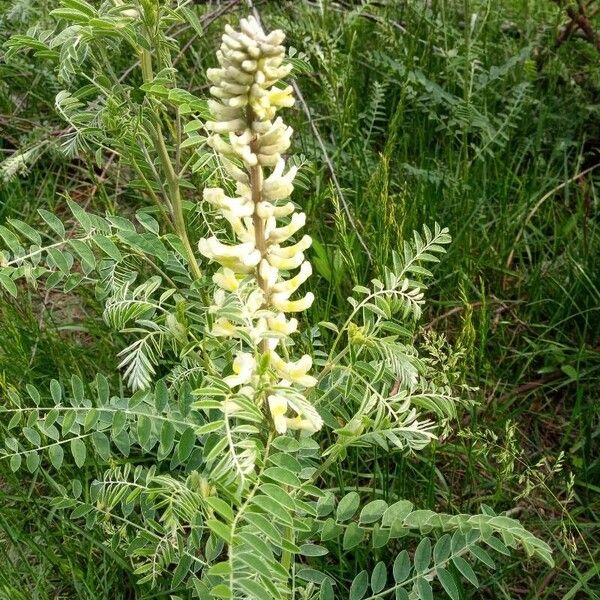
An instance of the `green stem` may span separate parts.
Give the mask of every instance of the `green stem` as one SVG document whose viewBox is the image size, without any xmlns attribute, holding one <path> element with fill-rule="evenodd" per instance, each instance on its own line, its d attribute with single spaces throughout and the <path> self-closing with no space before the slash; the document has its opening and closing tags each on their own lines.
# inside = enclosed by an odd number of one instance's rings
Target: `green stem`
<svg viewBox="0 0 600 600">
<path fill-rule="evenodd" d="M 174 224 L 176 233 L 183 243 L 188 260 L 189 265 L 192 271 L 193 278 L 197 280 L 201 279 L 201 272 L 192 247 L 188 237 L 183 210 L 183 206 L 178 177 L 173 167 L 160 126 L 157 125 L 155 129 L 154 142 L 161 164 L 166 175 L 173 215 Z"/>
<path fill-rule="evenodd" d="M 198 281 L 201 277 L 201 272 L 187 233 L 183 210 L 183 206 L 179 183 L 179 178 L 175 170 L 167 149 L 160 122 L 160 117 L 154 110 L 155 118 L 153 137 L 153 142 L 166 178 L 169 192 L 169 197 L 175 232 L 182 242 L 185 250 L 193 278 Z M 151 52 L 143 48 L 140 58 L 143 80 L 147 82 L 152 81 L 153 77 L 152 61 Z"/>
<path fill-rule="evenodd" d="M 154 78 L 152 64 L 152 60 L 150 51 L 142 48 L 140 56 L 140 62 L 142 73 L 143 79 L 145 83 L 152 81 Z"/>
<path fill-rule="evenodd" d="M 281 565 L 285 570 L 288 573 L 292 565 L 292 555 L 290 551 L 282 549 L 281 561 Z M 294 527 L 286 527 L 284 531 L 284 538 L 293 545 L 295 541 L 294 532 Z"/>
</svg>

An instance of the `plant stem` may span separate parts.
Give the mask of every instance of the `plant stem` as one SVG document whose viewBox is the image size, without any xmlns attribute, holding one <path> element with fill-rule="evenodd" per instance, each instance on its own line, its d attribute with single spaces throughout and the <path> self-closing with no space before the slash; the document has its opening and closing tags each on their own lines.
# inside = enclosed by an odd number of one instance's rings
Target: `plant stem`
<svg viewBox="0 0 600 600">
<path fill-rule="evenodd" d="M 143 81 L 148 82 L 152 81 L 154 77 L 153 75 L 152 60 L 150 51 L 142 48 L 140 56 L 140 62 L 142 73 Z"/>
<path fill-rule="evenodd" d="M 292 556 L 291 552 L 285 549 L 282 549 L 281 561 L 281 565 L 288 573 L 292 565 Z M 292 544 L 294 544 L 295 539 L 293 527 L 286 527 L 284 531 L 284 536 L 286 540 Z"/>
<path fill-rule="evenodd" d="M 192 271 L 193 278 L 197 280 L 201 278 L 201 272 L 192 247 L 188 237 L 186 228 L 181 194 L 179 184 L 179 179 L 174 169 L 159 125 L 157 124 L 155 128 L 154 142 L 164 171 L 167 179 L 175 229 L 176 233 L 181 240 L 184 246 L 188 260 L 189 265 Z"/>
<path fill-rule="evenodd" d="M 264 221 L 258 214 L 258 205 L 262 199 L 262 192 L 263 174 L 261 165 L 258 164 L 248 169 L 251 191 L 251 198 L 254 205 L 254 212 L 252 217 L 255 236 L 255 246 L 261 255 L 261 260 L 256 267 L 255 276 L 260 289 L 265 293 L 264 305 L 268 305 L 268 288 L 267 283 L 260 273 L 260 266 L 264 257 L 265 257 L 267 248 L 265 236 Z M 252 109 L 248 107 L 246 116 L 249 128 L 252 129 L 252 124 L 254 120 L 254 113 Z M 259 348 L 261 353 L 265 353 L 268 349 L 267 340 L 263 339 L 260 343 Z M 252 151 L 258 153 L 254 141 L 251 145 Z"/>
<path fill-rule="evenodd" d="M 255 246 L 261 255 L 261 261 L 264 257 L 266 252 L 266 244 L 264 226 L 264 222 L 257 212 L 257 207 L 262 198 L 262 170 L 259 164 L 250 168 L 249 172 L 252 200 L 254 204 L 253 223 L 255 238 Z M 267 288 L 266 282 L 260 273 L 260 262 L 256 269 L 256 278 L 259 286 L 266 294 Z"/>
<path fill-rule="evenodd" d="M 167 182 L 175 231 L 177 235 L 183 243 L 193 278 L 197 280 L 201 278 L 201 272 L 187 233 L 183 210 L 183 206 L 179 183 L 179 178 L 174 168 L 166 146 L 160 122 L 160 117 L 154 109 L 155 119 L 154 129 L 152 138 L 162 166 Z M 143 49 L 141 53 L 140 62 L 144 81 L 149 83 L 153 78 L 152 59 L 150 51 Z"/>
</svg>

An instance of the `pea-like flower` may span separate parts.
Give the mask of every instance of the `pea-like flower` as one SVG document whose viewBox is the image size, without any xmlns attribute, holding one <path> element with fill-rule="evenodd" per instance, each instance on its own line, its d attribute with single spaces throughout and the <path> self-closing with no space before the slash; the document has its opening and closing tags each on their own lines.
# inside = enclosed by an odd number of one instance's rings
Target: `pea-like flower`
<svg viewBox="0 0 600 600">
<path fill-rule="evenodd" d="M 313 271 L 304 254 L 313 241 L 308 235 L 293 239 L 306 223 L 306 214 L 298 211 L 290 199 L 297 170 L 295 166 L 287 168 L 283 153 L 289 149 L 293 130 L 275 113 L 294 104 L 292 88 L 280 82 L 291 71 L 291 64 L 285 63 L 284 34 L 278 30 L 267 34 L 253 17 L 241 19 L 239 31 L 227 25 L 217 55 L 219 67 L 207 71 L 213 97 L 208 105 L 214 119 L 205 124 L 210 133 L 208 143 L 218 155 L 224 171 L 234 181 L 235 195 L 229 196 L 220 188 L 206 188 L 202 197 L 219 211 L 230 225 L 235 242 L 225 242 L 215 236 L 200 240 L 199 249 L 202 255 L 222 266 L 212 278 L 216 286 L 214 303 L 209 312 L 217 314 L 211 331 L 214 336 L 238 341 L 244 350 L 237 354 L 233 364 L 233 374 L 223 379 L 231 388 L 256 385 L 267 392 L 267 405 L 276 431 L 283 434 L 288 428 L 316 432 L 322 425 L 321 418 L 304 397 L 303 390 L 315 386 L 318 381 L 309 373 L 313 361 L 307 354 L 298 359 L 284 359 L 274 350 L 285 346 L 285 356 L 292 347 L 291 335 L 298 329 L 298 319 L 286 317 L 286 313 L 296 313 L 307 309 L 315 299 L 312 293 L 293 297 Z M 241 318 L 233 320 L 227 315 L 218 316 L 219 310 L 228 305 L 228 295 L 235 295 L 236 302 L 242 303 Z M 251 341 L 257 345 L 253 348 L 246 347 Z M 276 392 L 268 393 L 269 388 L 277 388 Z"/>
<path fill-rule="evenodd" d="M 256 360 L 251 354 L 243 352 L 237 355 L 233 363 L 233 375 L 224 378 L 224 382 L 231 388 L 249 383 L 254 375 L 256 368 Z"/>
</svg>

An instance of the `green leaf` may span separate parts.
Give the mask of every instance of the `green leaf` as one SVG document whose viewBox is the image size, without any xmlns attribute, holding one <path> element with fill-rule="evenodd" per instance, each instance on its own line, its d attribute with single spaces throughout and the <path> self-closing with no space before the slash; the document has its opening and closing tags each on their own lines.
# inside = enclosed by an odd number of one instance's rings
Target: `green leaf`
<svg viewBox="0 0 600 600">
<path fill-rule="evenodd" d="M 365 530 L 355 523 L 353 522 L 348 525 L 348 526 L 344 534 L 343 541 L 343 549 L 348 550 L 357 546 L 364 540 L 365 534 Z"/>
<path fill-rule="evenodd" d="M 245 519 L 265 535 L 277 546 L 281 546 L 281 535 L 278 529 L 266 518 L 261 514 L 249 512 L 245 515 Z"/>
<path fill-rule="evenodd" d="M 19 454 L 15 454 L 10 457 L 9 465 L 12 472 L 16 472 L 20 468 L 22 461 L 22 456 Z"/>
<path fill-rule="evenodd" d="M 71 519 L 77 519 L 87 514 L 93 510 L 92 506 L 88 504 L 79 504 L 71 513 Z"/>
<path fill-rule="evenodd" d="M 300 445 L 298 441 L 292 437 L 285 435 L 281 435 L 273 440 L 271 445 L 275 448 L 279 450 L 287 453 L 291 453 L 296 452 L 300 449 Z"/>
<path fill-rule="evenodd" d="M 84 277 L 81 273 L 71 273 L 64 281 L 63 289 L 65 293 L 69 293 L 71 291 L 76 287 L 83 281 Z"/>
<path fill-rule="evenodd" d="M 257 573 L 267 578 L 271 578 L 275 576 L 274 570 L 267 557 L 249 552 L 238 552 L 237 559 L 240 560 L 250 568 L 252 572 Z"/>
<path fill-rule="evenodd" d="M 300 579 L 318 584 L 320 584 L 324 581 L 330 578 L 324 573 L 316 569 L 311 568 L 307 568 L 301 567 L 296 572 L 296 576 Z"/>
<path fill-rule="evenodd" d="M 52 213 L 44 209 L 40 208 L 38 212 L 42 218 L 51 229 L 62 239 L 65 235 L 65 228 L 61 220 Z"/>
<path fill-rule="evenodd" d="M 67 199 L 67 203 L 73 215 L 82 227 L 86 233 L 90 233 L 92 229 L 91 219 L 85 211 L 77 204 L 70 199 Z"/>
<path fill-rule="evenodd" d="M 384 562 L 380 561 L 375 566 L 371 575 L 371 587 L 374 594 L 376 594 L 383 590 L 386 584 L 387 580 L 387 568 Z"/>
<path fill-rule="evenodd" d="M 327 492 L 318 498 L 317 505 L 317 515 L 321 518 L 328 516 L 333 510 L 335 505 L 335 497 L 331 492 Z"/>
<path fill-rule="evenodd" d="M 138 419 L 137 426 L 137 433 L 138 441 L 143 448 L 149 440 L 152 432 L 152 421 L 148 416 L 144 415 L 140 415 Z"/>
<path fill-rule="evenodd" d="M 292 487 L 301 487 L 301 482 L 297 476 L 292 472 L 284 468 L 280 467 L 270 467 L 264 470 L 264 476 L 274 480 L 284 485 Z"/>
<path fill-rule="evenodd" d="M 305 556 L 309 556 L 313 557 L 318 556 L 323 556 L 329 553 L 325 547 L 309 543 L 300 545 L 300 553 Z"/>
<path fill-rule="evenodd" d="M 389 506 L 385 511 L 382 517 L 382 526 L 390 527 L 395 521 L 404 519 L 413 509 L 413 503 L 405 500 L 401 500 Z"/>
<path fill-rule="evenodd" d="M 342 526 L 337 524 L 333 518 L 328 518 L 323 525 L 321 532 L 321 541 L 327 541 L 338 537 L 343 531 Z"/>
<path fill-rule="evenodd" d="M 231 566 L 227 560 L 221 562 L 213 564 L 208 570 L 208 574 L 212 576 L 221 577 L 229 576 L 231 572 Z"/>
<path fill-rule="evenodd" d="M 271 483 L 265 483 L 259 487 L 264 493 L 290 512 L 296 512 L 296 503 L 289 493 L 282 487 Z"/>
<path fill-rule="evenodd" d="M 91 437 L 92 439 L 92 443 L 96 451 L 103 461 L 108 461 L 111 455 L 110 448 L 110 442 L 108 437 L 102 432 L 94 432 Z"/>
<path fill-rule="evenodd" d="M 506 556 L 510 556 L 510 550 L 506 547 L 504 543 L 497 538 L 493 536 L 484 539 L 484 542 L 497 552 Z"/>
<path fill-rule="evenodd" d="M 80 377 L 74 374 L 71 378 L 71 386 L 74 399 L 79 403 L 83 402 L 84 396 L 84 386 L 82 381 Z"/>
<path fill-rule="evenodd" d="M 336 517 L 337 521 L 342 522 L 349 520 L 354 515 L 358 509 L 360 504 L 360 496 L 355 492 L 348 492 L 340 501 L 336 513 Z"/>
<path fill-rule="evenodd" d="M 441 567 L 436 568 L 437 577 L 440 583 L 448 595 L 452 600 L 460 600 L 460 593 L 455 581 L 452 575 L 445 569 Z"/>
<path fill-rule="evenodd" d="M 76 464 L 78 467 L 82 467 L 85 462 L 86 456 L 86 447 L 84 442 L 79 438 L 73 438 L 70 442 L 70 449 Z"/>
<path fill-rule="evenodd" d="M 475 545 L 476 546 L 471 546 L 469 550 L 472 555 L 487 566 L 492 569 L 497 568 L 492 558 L 487 551 L 480 547 Z"/>
<path fill-rule="evenodd" d="M 429 566 L 431 560 L 432 550 L 431 542 L 428 537 L 424 537 L 419 543 L 415 552 L 414 559 L 414 564 L 415 568 L 418 573 L 422 573 L 426 571 Z"/>
<path fill-rule="evenodd" d="M 184 581 L 186 577 L 190 572 L 190 568 L 192 564 L 193 560 L 193 556 L 187 553 L 181 555 L 172 577 L 171 584 L 171 588 L 176 588 Z"/>
<path fill-rule="evenodd" d="M 224 584 L 219 584 L 210 589 L 208 598 L 212 599 L 213 598 L 221 598 L 227 600 L 231 599 L 233 597 L 231 592 L 229 586 Z"/>
<path fill-rule="evenodd" d="M 326 578 L 322 583 L 320 591 L 319 600 L 335 600 L 334 590 L 332 582 L 330 578 Z"/>
<path fill-rule="evenodd" d="M 64 435 L 72 430 L 75 423 L 76 417 L 77 416 L 75 411 L 69 411 L 64 415 L 62 423 L 61 428 L 63 435 Z M 77 426 L 77 430 L 80 428 Z"/>
<path fill-rule="evenodd" d="M 188 427 L 183 433 L 180 438 L 177 448 L 177 456 L 181 462 L 185 462 L 189 457 L 193 449 L 196 442 L 197 437 L 192 427 Z"/>
<path fill-rule="evenodd" d="M 475 587 L 478 588 L 479 584 L 478 579 L 470 564 L 466 560 L 459 556 L 453 558 L 452 561 L 461 574 Z"/>
<path fill-rule="evenodd" d="M 388 506 L 384 500 L 375 500 L 368 503 L 362 510 L 359 518 L 360 522 L 365 524 L 372 523 L 379 520 L 381 518 Z"/>
<path fill-rule="evenodd" d="M 164 421 L 161 428 L 160 439 L 159 454 L 163 457 L 168 456 L 172 450 L 174 445 L 175 433 L 175 429 L 173 424 L 168 421 Z"/>
<path fill-rule="evenodd" d="M 57 248 L 50 247 L 47 248 L 47 252 L 52 261 L 60 271 L 66 275 L 70 274 L 70 266 L 65 253 Z"/>
<path fill-rule="evenodd" d="M 89 432 L 93 428 L 94 428 L 99 418 L 99 411 L 95 408 L 91 408 L 87 413 L 85 417 L 84 424 L 84 432 Z"/>
<path fill-rule="evenodd" d="M 444 534 L 436 543 L 434 548 L 433 555 L 435 564 L 439 564 L 445 562 L 450 555 L 451 551 L 451 536 L 448 534 Z"/>
<path fill-rule="evenodd" d="M 96 259 L 93 252 L 88 244 L 78 239 L 72 239 L 68 241 L 71 247 L 79 257 L 84 266 L 91 270 L 95 268 L 96 264 Z"/>
<path fill-rule="evenodd" d="M 252 506 L 257 506 L 264 510 L 271 518 L 275 519 L 293 528 L 293 521 L 291 516 L 288 511 L 277 502 L 268 496 L 264 495 L 258 495 L 253 498 Z"/>
<path fill-rule="evenodd" d="M 155 387 L 155 405 L 156 409 L 159 414 L 163 412 L 167 405 L 169 397 L 168 390 L 165 380 L 159 380 Z"/>
<path fill-rule="evenodd" d="M 7 426 L 8 430 L 10 430 L 16 427 L 20 424 L 22 417 L 22 413 L 20 412 L 15 412 L 11 418 Z"/>
<path fill-rule="evenodd" d="M 206 526 L 216 535 L 228 543 L 230 542 L 231 534 L 231 528 L 221 521 L 214 519 L 208 519 L 206 522 Z"/>
<path fill-rule="evenodd" d="M 259 600 L 265 598 L 271 598 L 272 596 L 271 592 L 265 587 L 260 582 L 246 578 L 238 578 L 237 583 L 248 595 L 248 598 L 254 600 Z"/>
<path fill-rule="evenodd" d="M 40 394 L 36 387 L 30 384 L 27 384 L 26 387 L 27 392 L 30 397 L 36 405 L 37 406 L 40 404 L 41 398 Z M 52 390 L 52 381 L 56 380 L 52 380 L 50 386 Z M 54 400 L 54 395 L 53 398 Z"/>
<path fill-rule="evenodd" d="M 110 394 L 109 386 L 108 381 L 104 375 L 98 373 L 96 376 L 96 385 L 99 405 L 104 405 L 108 402 Z"/>
<path fill-rule="evenodd" d="M 366 593 L 368 588 L 369 579 L 367 571 L 363 570 L 355 577 L 350 587 L 349 600 L 362 600 Z"/>
<path fill-rule="evenodd" d="M 0 225 L 0 236 L 4 241 L 11 251 L 17 254 L 22 253 L 22 247 L 19 240 L 15 234 L 3 225 Z"/>
<path fill-rule="evenodd" d="M 39 447 L 41 443 L 41 439 L 39 433 L 34 429 L 30 427 L 23 427 L 23 433 L 27 440 L 34 446 Z"/>
<path fill-rule="evenodd" d="M 50 390 L 51 396 L 55 404 L 60 404 L 62 397 L 62 388 L 60 384 L 56 379 L 52 379 L 50 383 Z"/>
<path fill-rule="evenodd" d="M 117 436 L 113 436 L 112 438 L 116 446 L 119 450 L 123 456 L 128 457 L 130 452 L 131 446 L 131 440 L 129 434 L 127 430 L 123 429 Z"/>
<path fill-rule="evenodd" d="M 123 257 L 119 249 L 115 244 L 110 238 L 103 235 L 98 235 L 93 238 L 94 242 L 104 253 L 117 262 L 121 261 Z"/>
<path fill-rule="evenodd" d="M 421 600 L 434 600 L 433 592 L 432 588 L 430 584 L 427 580 L 422 577 L 418 577 L 415 582 L 415 588 L 420 599 Z"/>
<path fill-rule="evenodd" d="M 376 549 L 382 547 L 386 545 L 390 539 L 390 530 L 386 528 L 383 528 L 376 524 L 373 529 L 372 534 L 372 548 Z"/>
<path fill-rule="evenodd" d="M 7 220 L 13 228 L 14 228 L 36 245 L 40 247 L 42 243 L 42 239 L 39 233 L 28 224 L 18 219 L 9 218 Z"/>
<path fill-rule="evenodd" d="M 411 569 L 411 565 L 409 556 L 407 550 L 402 550 L 396 557 L 393 564 L 393 576 L 396 583 L 401 583 L 407 579 L 410 573 Z"/>
<path fill-rule="evenodd" d="M 155 235 L 159 235 L 159 223 L 150 215 L 143 211 L 138 211 L 136 214 L 136 218 L 143 227 L 150 232 Z"/>
<path fill-rule="evenodd" d="M 201 426 L 196 429 L 196 434 L 199 436 L 208 434 L 219 430 L 224 427 L 224 421 L 220 420 L 216 420 L 218 421 L 209 422 Z M 218 451 L 220 452 L 222 449 L 221 447 Z M 208 456 L 206 460 L 209 460 Z"/>
<path fill-rule="evenodd" d="M 0 273 L 0 283 L 8 293 L 12 296 L 16 298 L 18 293 L 16 285 L 12 279 L 4 273 Z"/>
<path fill-rule="evenodd" d="M 118 436 L 123 429 L 127 420 L 127 413 L 123 410 L 116 410 L 113 414 L 112 420 L 111 431 L 111 435 L 114 437 Z"/>
<path fill-rule="evenodd" d="M 49 454 L 49 458 L 51 463 L 55 469 L 59 470 L 62 465 L 64 457 L 64 451 L 61 445 L 57 444 L 50 446 L 48 450 Z"/>
<path fill-rule="evenodd" d="M 206 500 L 206 502 L 209 506 L 223 517 L 224 517 L 226 521 L 231 522 L 234 520 L 234 514 L 232 508 L 223 500 L 215 496 L 209 496 Z"/>
<path fill-rule="evenodd" d="M 30 473 L 32 473 L 38 468 L 40 461 L 39 455 L 35 452 L 29 452 L 26 457 L 26 466 Z"/>
</svg>

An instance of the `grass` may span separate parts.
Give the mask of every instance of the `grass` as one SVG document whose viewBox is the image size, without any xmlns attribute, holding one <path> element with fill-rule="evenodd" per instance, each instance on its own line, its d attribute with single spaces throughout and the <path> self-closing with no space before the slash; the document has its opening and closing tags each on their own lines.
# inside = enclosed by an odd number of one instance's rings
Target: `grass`
<svg viewBox="0 0 600 600">
<path fill-rule="evenodd" d="M 464 598 L 595 598 L 600 596 L 598 390 L 600 367 L 600 296 L 598 194 L 600 135 L 600 68 L 594 48 L 578 38 L 553 48 L 562 19 L 559 9 L 548 0 L 514 0 L 504 3 L 467 0 L 463 2 L 403 3 L 267 3 L 259 8 L 267 25 L 289 31 L 288 40 L 311 65 L 297 79 L 307 104 L 294 112 L 297 150 L 305 155 L 303 203 L 316 241 L 313 256 L 319 277 L 312 281 L 319 300 L 309 320 L 328 320 L 349 311 L 345 299 L 353 285 L 378 274 L 401 239 L 425 223 L 438 222 L 451 230 L 454 240 L 430 290 L 434 308 L 423 320 L 424 332 L 443 332 L 458 359 L 451 377 L 469 388 L 465 393 L 475 403 L 445 440 L 418 458 L 381 456 L 367 465 L 357 453 L 330 485 L 400 494 L 423 508 L 475 510 L 480 502 L 515 511 L 525 524 L 553 544 L 558 567 L 553 571 L 507 559 L 495 574 L 480 572 L 480 591 L 461 590 Z M 44 497 L 52 493 L 50 475 L 29 481 L 12 476 L 0 463 L 0 598 L 151 598 L 151 591 L 136 588 L 128 566 L 90 534 L 48 510 Z M 18 301 L 0 298 L 0 380 L 2 389 L 77 373 L 88 380 L 95 371 L 115 372 L 114 346 L 91 292 L 73 299 L 22 290 Z M 43 153 L 29 173 L 0 184 L 0 220 L 15 217 L 33 223 L 38 207 L 60 208 L 65 193 L 88 197 L 100 174 L 81 161 L 64 159 L 55 151 L 54 134 L 62 125 L 52 111 L 53 93 L 60 88 L 50 72 L 22 58 L 18 67 L 1 65 L 0 102 L 3 147 L 8 156 L 18 146 L 33 146 L 44 140 Z M 179 37 L 193 43 L 177 64 L 191 90 L 205 94 L 204 77 L 223 19 L 209 23 L 204 38 Z M 115 165 L 89 201 L 101 212 L 108 207 L 126 210 L 131 194 L 122 194 L 123 176 Z M 0 36 L 25 29 L 30 15 L 23 20 L 4 18 Z M 350 578 L 361 565 L 343 563 L 340 574 Z M 39 4 L 42 14 L 54 3 L 30 1 L 21 6 Z M 42 87 L 26 85 L 34 71 Z"/>
</svg>

